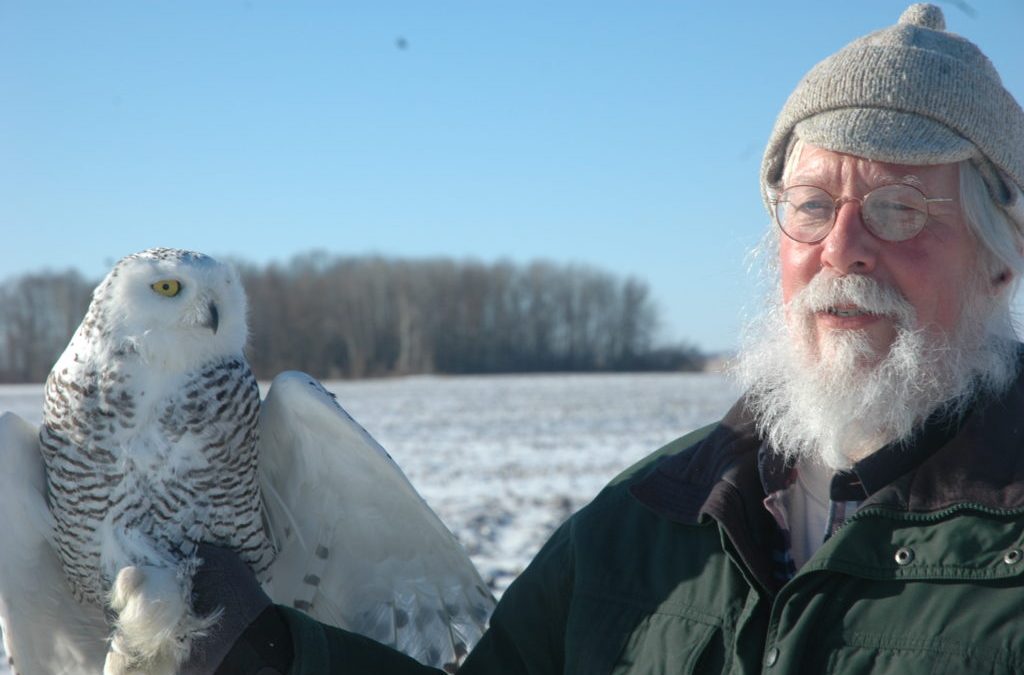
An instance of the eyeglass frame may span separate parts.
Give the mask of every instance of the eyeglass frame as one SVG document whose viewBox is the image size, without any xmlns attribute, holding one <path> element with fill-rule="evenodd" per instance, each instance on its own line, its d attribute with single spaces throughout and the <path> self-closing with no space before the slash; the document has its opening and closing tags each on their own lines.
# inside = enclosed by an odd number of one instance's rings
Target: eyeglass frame
<svg viewBox="0 0 1024 675">
<path fill-rule="evenodd" d="M 932 216 L 929 205 L 933 202 L 953 202 L 954 198 L 928 198 L 924 191 L 917 187 L 908 183 L 894 182 L 880 185 L 871 189 L 861 197 L 836 197 L 829 191 L 817 185 L 800 183 L 786 187 L 769 200 L 773 207 L 772 212 L 772 218 L 783 234 L 793 241 L 800 243 L 813 244 L 819 243 L 825 239 L 835 227 L 841 207 L 848 202 L 856 201 L 860 206 L 862 219 L 868 232 L 877 239 L 889 243 L 901 243 L 914 239 L 923 231 L 928 219 Z M 925 203 L 926 209 L 926 221 L 915 234 L 905 239 L 893 240 L 886 239 L 878 235 L 865 215 L 863 209 L 864 201 L 876 190 L 893 186 L 897 186 L 911 188 L 921 195 Z M 834 208 L 831 223 L 819 238 L 809 241 L 803 241 L 794 237 L 788 233 L 779 220 L 777 211 L 781 196 L 787 191 L 799 187 L 813 188 L 821 191 L 833 200 Z"/>
</svg>

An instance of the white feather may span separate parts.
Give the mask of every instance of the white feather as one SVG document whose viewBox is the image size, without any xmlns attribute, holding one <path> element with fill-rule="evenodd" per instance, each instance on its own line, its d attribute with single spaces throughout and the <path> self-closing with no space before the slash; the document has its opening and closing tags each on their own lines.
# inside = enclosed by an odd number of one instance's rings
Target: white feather
<svg viewBox="0 0 1024 675">
<path fill-rule="evenodd" d="M 313 378 L 300 372 L 286 372 L 275 378 L 262 407 L 260 465 L 264 495 L 279 495 L 267 505 L 272 528 L 281 548 L 266 589 L 275 602 L 298 607 L 322 621 L 381 640 L 428 664 L 451 668 L 479 638 L 495 602 L 465 552 L 382 447 L 337 404 L 333 397 Z"/>
<path fill-rule="evenodd" d="M 4 514 L 6 525 L 3 544 L 0 548 L 0 626 L 3 632 L 4 646 L 13 662 L 15 672 L 24 674 L 49 673 L 56 675 L 81 675 L 100 672 L 107 647 L 107 627 L 101 608 L 75 602 L 49 538 L 52 530 L 52 518 L 45 501 L 46 486 L 44 468 L 38 445 L 38 430 L 11 412 L 0 415 L 0 464 L 5 468 L 0 474 L 0 513 Z"/>
</svg>

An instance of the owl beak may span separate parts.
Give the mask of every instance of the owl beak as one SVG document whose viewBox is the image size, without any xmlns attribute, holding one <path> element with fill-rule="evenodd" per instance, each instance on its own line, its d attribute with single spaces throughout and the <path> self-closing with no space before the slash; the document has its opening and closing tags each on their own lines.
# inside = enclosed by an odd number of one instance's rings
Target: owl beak
<svg viewBox="0 0 1024 675">
<path fill-rule="evenodd" d="M 211 301 L 208 306 L 209 313 L 207 319 L 201 325 L 204 327 L 210 328 L 214 334 L 216 334 L 219 326 L 219 312 L 215 303 Z"/>
</svg>

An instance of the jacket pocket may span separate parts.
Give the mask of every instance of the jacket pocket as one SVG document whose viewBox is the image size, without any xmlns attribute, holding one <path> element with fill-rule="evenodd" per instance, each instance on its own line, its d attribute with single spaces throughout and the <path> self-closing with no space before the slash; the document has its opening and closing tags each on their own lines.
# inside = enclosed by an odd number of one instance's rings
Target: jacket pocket
<svg viewBox="0 0 1024 675">
<path fill-rule="evenodd" d="M 724 646 L 720 627 L 672 615 L 655 613 L 649 615 L 638 624 L 628 640 L 610 675 L 666 675 L 721 672 L 724 665 Z"/>
<path fill-rule="evenodd" d="M 566 673 L 577 675 L 683 675 L 691 673 L 718 673 L 724 669 L 725 649 L 721 622 L 717 617 L 674 603 L 648 605 L 627 599 L 595 594 L 578 594 L 569 617 L 567 629 Z"/>
<path fill-rule="evenodd" d="M 1018 662 L 1007 652 L 994 652 L 976 650 L 968 646 L 961 647 L 954 642 L 927 644 L 923 643 L 894 645 L 894 640 L 888 637 L 857 634 L 854 638 L 831 652 L 828 659 L 827 674 L 832 675 L 866 674 L 875 675 L 967 675 L 1010 675 L 1024 672 L 1024 664 Z"/>
</svg>

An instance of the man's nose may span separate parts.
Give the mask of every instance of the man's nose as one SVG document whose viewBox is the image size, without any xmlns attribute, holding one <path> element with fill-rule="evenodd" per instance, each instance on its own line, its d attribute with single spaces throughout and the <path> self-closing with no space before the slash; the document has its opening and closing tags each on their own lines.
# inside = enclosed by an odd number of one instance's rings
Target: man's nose
<svg viewBox="0 0 1024 675">
<path fill-rule="evenodd" d="M 837 209 L 835 224 L 822 243 L 823 247 L 821 259 L 823 265 L 833 268 L 838 274 L 861 273 L 869 273 L 874 269 L 879 241 L 868 230 L 863 220 L 861 205 L 856 199 L 842 203 Z"/>
</svg>

